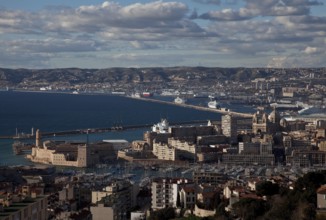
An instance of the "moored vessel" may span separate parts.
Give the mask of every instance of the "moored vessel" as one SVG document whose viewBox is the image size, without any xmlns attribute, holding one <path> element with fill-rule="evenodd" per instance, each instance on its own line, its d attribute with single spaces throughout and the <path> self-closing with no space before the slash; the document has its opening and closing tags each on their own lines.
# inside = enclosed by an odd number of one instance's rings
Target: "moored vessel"
<svg viewBox="0 0 326 220">
<path fill-rule="evenodd" d="M 208 102 L 208 107 L 211 108 L 215 109 L 219 108 L 219 105 L 217 101 L 215 100 Z"/>
<path fill-rule="evenodd" d="M 174 100 L 175 103 L 178 104 L 185 104 L 186 102 L 186 100 L 179 97 L 176 97 Z"/>
<path fill-rule="evenodd" d="M 150 97 L 154 95 L 150 92 L 143 92 L 142 95 L 142 97 Z"/>
</svg>

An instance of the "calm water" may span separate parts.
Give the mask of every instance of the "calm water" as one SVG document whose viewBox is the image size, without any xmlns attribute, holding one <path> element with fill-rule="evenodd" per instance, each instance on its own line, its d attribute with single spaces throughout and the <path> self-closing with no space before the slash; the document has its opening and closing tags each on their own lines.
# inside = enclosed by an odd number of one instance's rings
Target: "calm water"
<svg viewBox="0 0 326 220">
<path fill-rule="evenodd" d="M 14 135 L 17 129 L 19 133 L 31 133 L 31 128 L 38 129 L 42 131 L 58 131 L 79 129 L 111 127 L 118 124 L 127 125 L 146 124 L 148 123 L 153 124 L 159 122 L 161 118 L 166 118 L 171 122 L 177 122 L 208 119 L 219 120 L 221 115 L 217 113 L 202 111 L 175 106 L 149 102 L 116 96 L 96 95 L 82 95 L 64 94 L 20 92 L 0 92 L 0 135 Z M 30 164 L 23 156 L 15 156 L 12 152 L 12 140 L 0 140 L 0 163 L 8 165 L 25 164 Z M 129 141 L 142 139 L 142 135 L 145 129 L 131 130 L 119 132 L 114 132 L 90 135 L 89 140 L 94 141 L 105 139 L 125 139 Z M 58 139 L 86 140 L 86 136 L 72 136 L 70 137 L 54 137 Z M 195 100 L 191 102 L 206 102 L 203 100 Z M 236 105 L 233 109 L 237 109 Z"/>
</svg>

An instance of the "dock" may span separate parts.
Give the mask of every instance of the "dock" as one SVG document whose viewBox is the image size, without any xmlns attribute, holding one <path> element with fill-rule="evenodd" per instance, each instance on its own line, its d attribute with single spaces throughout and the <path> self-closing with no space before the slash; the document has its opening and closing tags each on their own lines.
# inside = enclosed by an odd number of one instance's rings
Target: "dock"
<svg viewBox="0 0 326 220">
<path fill-rule="evenodd" d="M 33 145 L 32 144 L 28 144 L 17 141 L 12 145 L 12 146 L 14 154 L 17 155 L 23 154 L 25 151 L 29 151 L 32 150 Z"/>
<path fill-rule="evenodd" d="M 224 115 L 228 114 L 239 117 L 246 118 L 252 118 L 253 116 L 252 114 L 246 113 L 242 113 L 233 111 L 229 111 L 221 109 L 217 109 L 199 106 L 192 105 L 186 104 L 182 104 L 166 101 L 148 98 L 136 97 L 127 97 L 133 99 L 146 101 L 149 102 L 153 102 L 158 103 L 171 105 L 188 108 L 194 109 L 202 111 L 217 112 L 215 113 L 226 114 Z"/>
</svg>

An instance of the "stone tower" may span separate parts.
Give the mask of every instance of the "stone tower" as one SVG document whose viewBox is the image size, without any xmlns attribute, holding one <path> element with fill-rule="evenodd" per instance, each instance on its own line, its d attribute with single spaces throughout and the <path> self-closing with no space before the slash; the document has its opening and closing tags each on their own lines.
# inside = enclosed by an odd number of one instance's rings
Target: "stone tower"
<svg viewBox="0 0 326 220">
<path fill-rule="evenodd" d="M 37 129 L 36 132 L 36 138 L 35 143 L 36 147 L 40 147 L 41 145 L 41 135 L 39 129 Z"/>
<path fill-rule="evenodd" d="M 253 132 L 254 134 L 263 133 L 268 133 L 268 124 L 269 120 L 268 119 L 268 115 L 264 112 L 262 108 L 260 108 L 253 116 L 253 121 L 252 126 Z"/>
</svg>

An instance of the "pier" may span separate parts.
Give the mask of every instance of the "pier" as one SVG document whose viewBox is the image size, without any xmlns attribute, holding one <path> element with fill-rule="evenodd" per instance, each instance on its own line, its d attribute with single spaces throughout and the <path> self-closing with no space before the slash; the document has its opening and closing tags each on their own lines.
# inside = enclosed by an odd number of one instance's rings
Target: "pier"
<svg viewBox="0 0 326 220">
<path fill-rule="evenodd" d="M 80 129 L 72 130 L 60 131 L 44 132 L 40 132 L 41 136 L 43 137 L 64 136 L 74 135 L 87 134 L 99 133 L 110 132 L 128 130 L 145 128 L 149 128 L 153 126 L 153 124 L 143 124 L 141 125 L 124 125 L 126 126 L 121 125 L 105 128 L 98 128 Z M 202 124 L 207 124 L 208 120 L 194 120 L 196 121 L 176 122 L 168 123 L 173 126 L 180 125 Z M 36 135 L 27 135 L 21 138 L 20 138 L 16 136 L 0 136 L 0 139 L 34 139 Z"/>
<path fill-rule="evenodd" d="M 23 154 L 26 151 L 32 150 L 33 145 L 32 144 L 28 144 L 16 141 L 12 146 L 14 154 L 17 155 Z"/>
<path fill-rule="evenodd" d="M 219 113 L 224 114 L 228 114 L 233 115 L 238 117 L 247 118 L 252 118 L 253 116 L 252 114 L 246 113 L 242 113 L 233 111 L 229 111 L 221 109 L 217 109 L 205 107 L 192 105 L 186 104 L 182 104 L 166 101 L 154 99 L 138 97 L 127 97 L 129 98 L 146 101 L 151 102 L 159 103 L 164 104 L 172 105 L 177 106 L 188 108 L 190 108 L 202 111 L 207 111 Z"/>
</svg>

